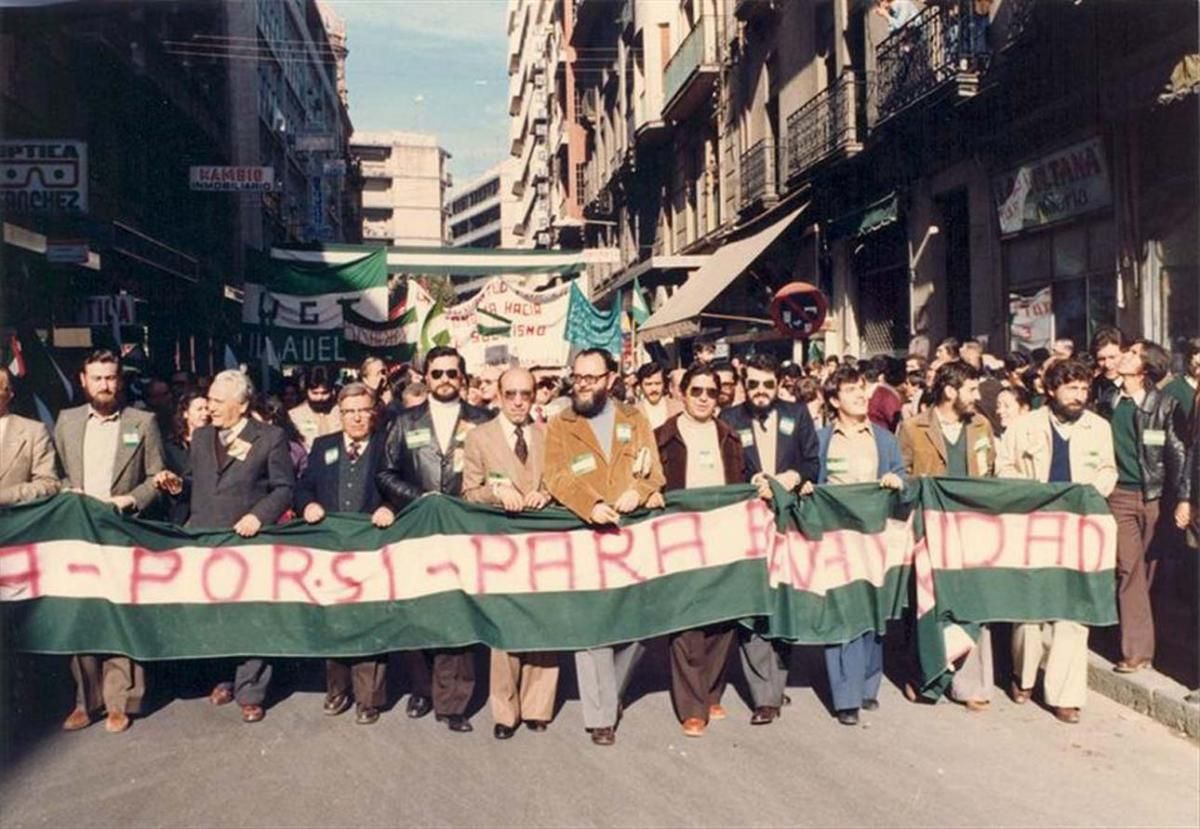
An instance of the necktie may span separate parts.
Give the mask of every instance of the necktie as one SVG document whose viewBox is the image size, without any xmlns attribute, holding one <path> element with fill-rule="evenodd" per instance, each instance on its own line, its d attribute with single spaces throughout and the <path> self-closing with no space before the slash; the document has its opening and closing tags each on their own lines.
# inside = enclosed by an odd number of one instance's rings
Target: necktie
<svg viewBox="0 0 1200 829">
<path fill-rule="evenodd" d="M 351 441 L 351 442 L 348 448 L 347 455 L 351 463 L 355 462 L 359 459 L 361 452 L 361 444 L 357 441 Z"/>
<path fill-rule="evenodd" d="M 523 466 L 527 463 L 528 455 L 528 447 L 523 432 L 523 426 L 520 424 L 515 424 L 515 438 L 514 451 L 517 458 Z"/>
<path fill-rule="evenodd" d="M 218 437 L 222 447 L 228 447 L 233 439 L 233 429 L 222 429 L 218 431 Z"/>
</svg>

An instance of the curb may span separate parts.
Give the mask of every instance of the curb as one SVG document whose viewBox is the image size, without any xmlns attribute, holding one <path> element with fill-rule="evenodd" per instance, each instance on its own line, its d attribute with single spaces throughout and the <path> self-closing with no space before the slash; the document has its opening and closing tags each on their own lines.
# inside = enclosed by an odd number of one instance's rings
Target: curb
<svg viewBox="0 0 1200 829">
<path fill-rule="evenodd" d="M 1148 716 L 1165 726 L 1184 733 L 1193 740 L 1200 740 L 1200 703 L 1191 703 L 1184 700 L 1190 689 L 1152 669 L 1143 670 L 1133 674 L 1118 674 L 1113 669 L 1113 663 L 1093 652 L 1088 653 L 1088 683 L 1089 689 Z"/>
</svg>

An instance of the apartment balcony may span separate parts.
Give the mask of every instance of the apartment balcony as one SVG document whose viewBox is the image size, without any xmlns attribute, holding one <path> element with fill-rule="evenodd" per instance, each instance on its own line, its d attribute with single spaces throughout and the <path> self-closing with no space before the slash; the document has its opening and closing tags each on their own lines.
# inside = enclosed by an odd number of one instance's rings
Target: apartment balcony
<svg viewBox="0 0 1200 829">
<path fill-rule="evenodd" d="M 647 101 L 646 91 L 642 89 L 635 102 L 635 107 L 631 147 L 640 141 L 645 145 L 653 145 L 669 137 L 669 126 L 661 116 L 661 106 L 650 106 Z"/>
<path fill-rule="evenodd" d="M 741 190 L 740 209 L 747 212 L 756 209 L 766 209 L 779 202 L 779 189 L 776 159 L 776 147 L 773 140 L 762 139 L 742 154 L 740 161 Z"/>
<path fill-rule="evenodd" d="M 788 116 L 786 124 L 786 180 L 791 181 L 807 174 L 818 164 L 829 159 L 849 157 L 861 151 L 864 129 L 860 129 L 858 110 L 866 86 L 851 73 L 845 73 L 830 86 Z"/>
<path fill-rule="evenodd" d="M 361 163 L 361 174 L 364 179 L 371 178 L 392 178 L 387 168 L 387 162 L 383 161 L 373 161 L 363 160 Z"/>
<path fill-rule="evenodd" d="M 720 68 L 717 56 L 715 26 L 711 18 L 702 17 L 683 41 L 668 62 L 664 70 L 663 83 L 664 97 L 663 118 L 670 121 L 681 121 L 688 117 L 709 97 L 716 82 Z"/>
<path fill-rule="evenodd" d="M 774 18 L 778 12 L 778 0 L 736 0 L 734 7 L 734 14 L 737 19 L 747 22 L 759 20 L 768 20 Z"/>
<path fill-rule="evenodd" d="M 980 74 L 987 68 L 990 55 L 986 42 L 986 27 L 976 23 L 970 1 L 946 7 L 929 6 L 877 46 L 873 106 L 875 123 L 883 122 L 917 103 L 934 97 L 956 99 L 969 98 L 978 92 Z"/>
<path fill-rule="evenodd" d="M 364 209 L 385 209 L 390 210 L 395 207 L 393 194 L 390 190 L 380 191 L 364 190 L 362 194 L 362 205 Z"/>
</svg>

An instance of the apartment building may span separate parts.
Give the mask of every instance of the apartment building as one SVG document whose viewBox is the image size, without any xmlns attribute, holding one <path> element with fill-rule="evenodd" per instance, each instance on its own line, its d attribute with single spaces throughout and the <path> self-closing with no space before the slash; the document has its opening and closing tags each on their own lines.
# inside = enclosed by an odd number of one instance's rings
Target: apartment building
<svg viewBox="0 0 1200 829">
<path fill-rule="evenodd" d="M 515 223 L 515 215 L 519 202 L 512 192 L 513 160 L 505 159 L 474 179 L 456 188 L 448 197 L 448 215 L 450 244 L 455 247 L 489 248 L 512 247 L 515 240 L 512 230 Z"/>
<path fill-rule="evenodd" d="M 911 19 L 890 18 L 883 4 L 828 0 L 576 0 L 570 43 L 576 56 L 577 119 L 584 132 L 582 180 L 586 245 L 620 247 L 620 264 L 593 272 L 593 299 L 602 301 L 633 280 L 653 289 L 655 312 L 640 331 L 644 340 L 666 343 L 684 359 L 695 336 L 721 336 L 738 348 L 793 349 L 768 325 L 766 307 L 775 290 L 793 280 L 818 285 L 831 300 L 831 313 L 814 342 L 828 354 L 897 352 L 948 336 L 984 338 L 993 351 L 1030 346 L 1024 317 L 1033 306 L 1052 317 L 1051 330 L 1081 343 L 1107 322 L 1170 343 L 1200 320 L 1196 190 L 1198 130 L 1188 104 L 1197 89 L 1184 61 L 1196 43 L 1196 19 L 1186 0 L 1157 3 L 1058 3 L 1053 0 L 945 0 L 918 3 Z"/>
<path fill-rule="evenodd" d="M 396 131 L 363 132 L 355 132 L 351 140 L 351 154 L 356 161 L 362 178 L 362 238 L 363 242 L 400 246 L 444 246 L 451 240 L 447 220 L 447 194 L 453 182 L 447 167 L 451 154 L 439 146 L 436 136 Z"/>
</svg>

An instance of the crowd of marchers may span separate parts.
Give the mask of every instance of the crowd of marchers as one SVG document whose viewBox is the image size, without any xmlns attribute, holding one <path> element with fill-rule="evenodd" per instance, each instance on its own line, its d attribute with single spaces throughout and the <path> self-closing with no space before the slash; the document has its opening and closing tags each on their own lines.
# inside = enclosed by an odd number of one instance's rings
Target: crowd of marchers
<svg viewBox="0 0 1200 829">
<path fill-rule="evenodd" d="M 371 358 L 349 376 L 336 379 L 321 366 L 283 384 L 280 396 L 257 394 L 248 375 L 234 368 L 200 380 L 186 373 L 126 384 L 119 356 L 103 349 L 88 354 L 78 374 L 86 404 L 60 412 L 52 429 L 11 413 L 15 378 L 0 367 L 0 504 L 15 504 L 65 491 L 104 501 L 125 515 L 159 518 L 196 529 L 231 529 L 243 538 L 292 519 L 318 525 L 330 513 L 361 513 L 385 528 L 414 500 L 433 492 L 517 513 L 560 504 L 589 526 L 609 527 L 634 510 L 662 508 L 668 490 L 750 482 L 764 500 L 773 498 L 771 482 L 804 498 L 818 485 L 874 483 L 896 491 L 917 476 L 991 477 L 1088 484 L 1106 499 L 1118 525 L 1116 590 L 1122 655 L 1115 670 L 1132 673 L 1149 667 L 1156 651 L 1150 595 L 1157 559 L 1152 548 L 1159 523 L 1176 527 L 1194 548 L 1200 540 L 1200 339 L 1188 342 L 1176 376 L 1162 347 L 1106 328 L 1080 356 L 1068 340 L 1048 349 L 993 358 L 976 342 L 943 341 L 929 362 L 923 356 L 827 359 L 801 367 L 758 352 L 733 361 L 716 360 L 713 345 L 699 344 L 690 368 L 670 370 L 652 362 L 622 374 L 610 353 L 597 349 L 581 350 L 564 370 L 487 366 L 473 377 L 454 348 L 434 347 L 418 367 Z M 751 695 L 751 725 L 772 724 L 785 708 L 791 646 L 729 622 L 674 633 L 669 642 L 671 698 L 684 734 L 696 737 L 727 714 L 722 702 L 728 664 L 739 662 Z M 1024 704 L 1041 684 L 1041 699 L 1062 723 L 1078 723 L 1087 695 L 1088 627 L 1067 619 L 1012 625 L 1012 676 L 995 678 L 991 631 L 985 625 L 973 647 L 958 660 L 944 694 L 973 713 L 986 711 L 997 686 Z M 472 731 L 467 709 L 476 685 L 474 649 L 462 647 L 327 660 L 324 713 L 334 717 L 355 708 L 355 723 L 374 724 L 386 706 L 388 666 L 406 674 L 408 718 L 433 714 L 453 732 Z M 494 737 L 510 739 L 521 724 L 540 732 L 553 720 L 562 654 L 491 651 L 488 683 Z M 103 717 L 107 730 L 121 733 L 138 713 L 147 687 L 145 666 L 123 655 L 79 654 L 69 659 L 77 695 L 63 728 L 78 731 Z M 572 653 L 585 729 L 597 746 L 615 742 L 625 690 L 646 648 L 633 642 Z M 823 649 L 835 717 L 848 726 L 879 707 L 884 640 L 873 632 Z M 230 676 L 213 676 L 212 704 L 236 703 L 244 723 L 262 720 L 271 687 L 273 659 L 247 657 Z M 911 701 L 928 700 L 912 658 L 896 670 Z"/>
</svg>

